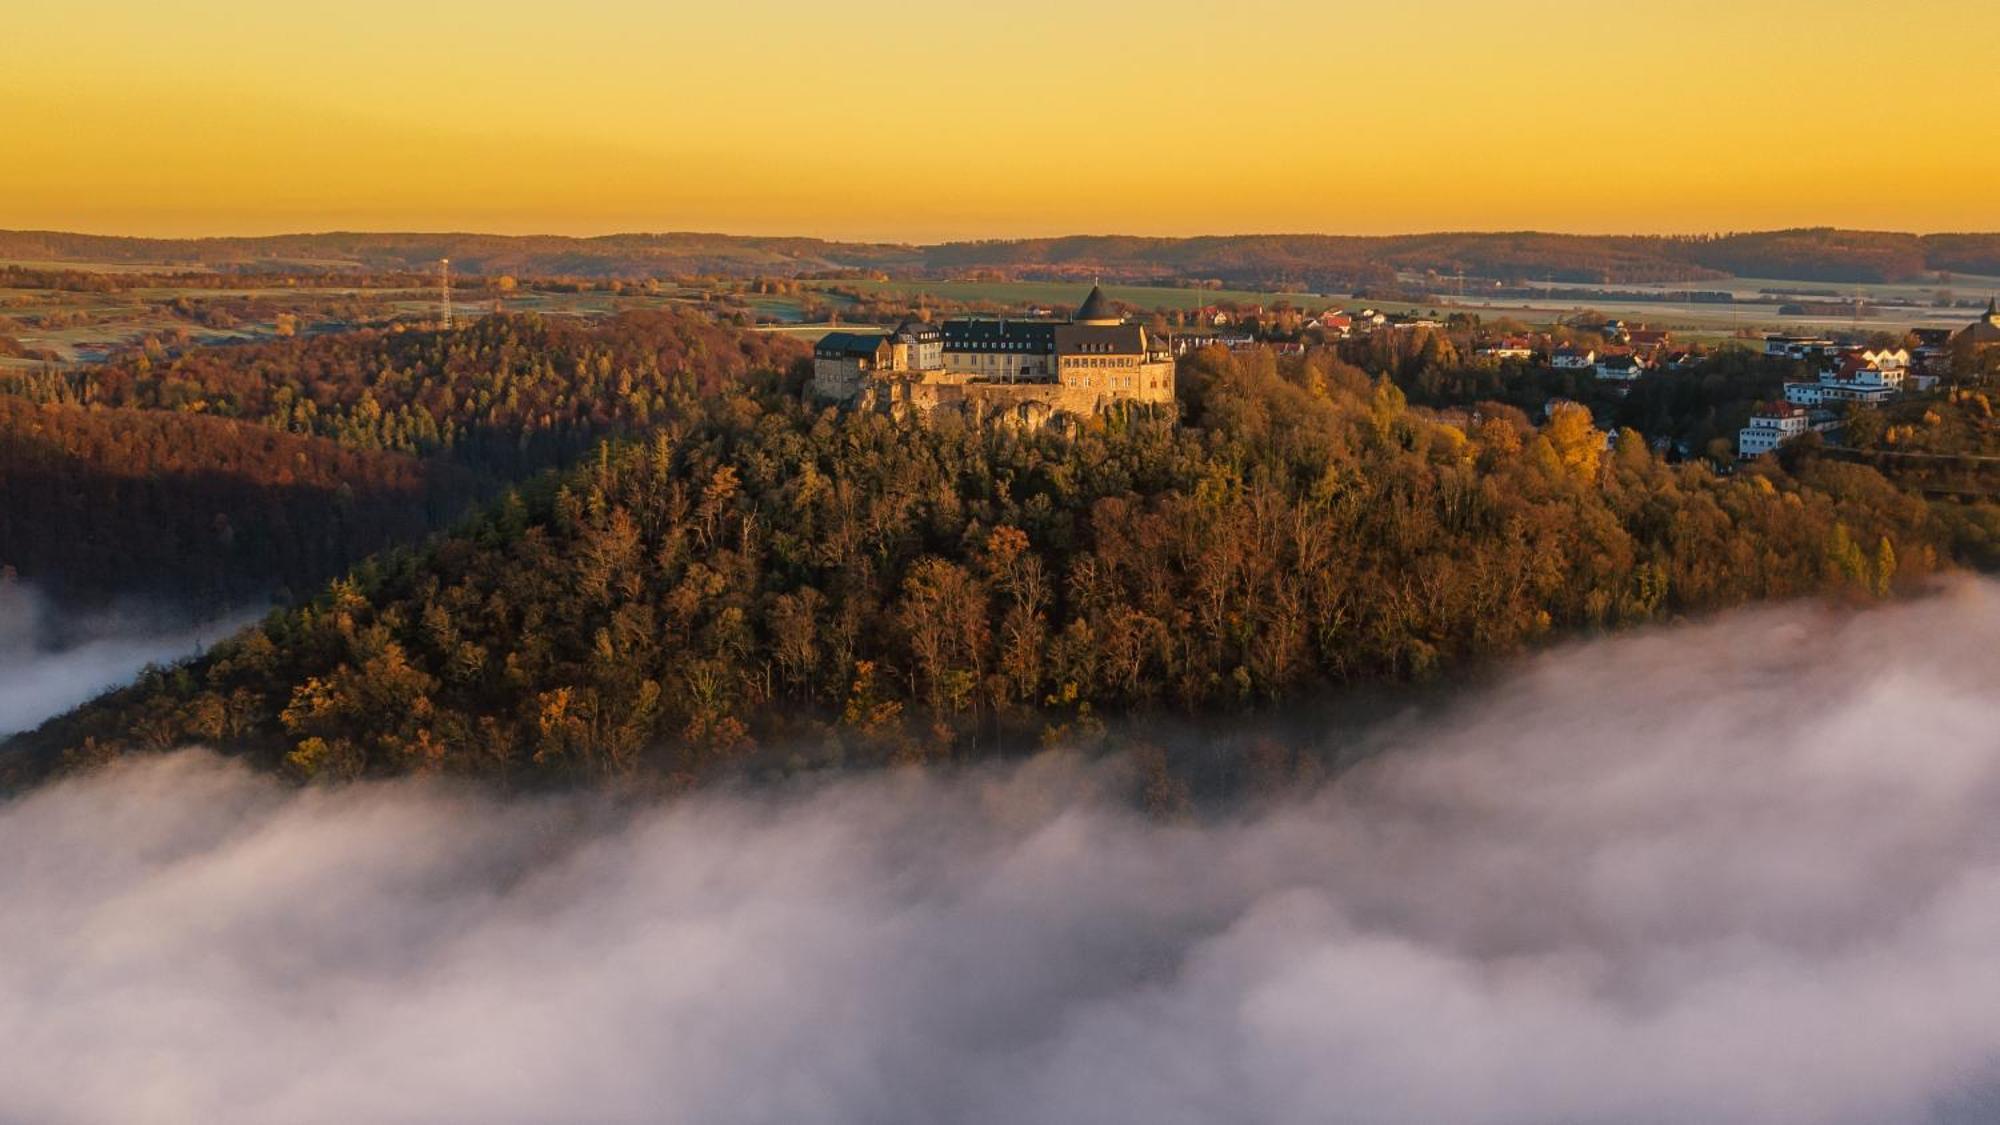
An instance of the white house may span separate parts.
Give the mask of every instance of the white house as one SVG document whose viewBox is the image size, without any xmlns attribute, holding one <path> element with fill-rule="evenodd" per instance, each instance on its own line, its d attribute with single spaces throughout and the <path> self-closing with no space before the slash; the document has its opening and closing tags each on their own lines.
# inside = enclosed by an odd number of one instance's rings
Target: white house
<svg viewBox="0 0 2000 1125">
<path fill-rule="evenodd" d="M 1910 355 L 1904 349 L 1855 350 L 1842 355 L 1837 365 L 1822 370 L 1815 381 L 1788 381 L 1784 386 L 1786 402 L 1811 408 L 1834 403 L 1859 403 L 1865 405 L 1879 405 L 1897 398 L 1910 376 Z"/>
<path fill-rule="evenodd" d="M 1749 424 L 1739 432 L 1739 458 L 1748 460 L 1776 450 L 1783 444 L 1803 435 L 1811 429 L 1807 410 L 1801 406 L 1788 402 L 1761 406 L 1753 414 Z"/>
<path fill-rule="evenodd" d="M 1822 337 L 1785 334 L 1772 334 L 1765 337 L 1765 356 L 1774 358 L 1805 359 L 1831 352 L 1836 347 L 1832 340 Z"/>
<path fill-rule="evenodd" d="M 1307 328 L 1318 329 L 1330 335 L 1345 338 L 1351 331 L 1354 320 L 1340 309 L 1330 309 L 1311 319 L 1306 324 Z"/>
<path fill-rule="evenodd" d="M 1811 381 L 1787 381 L 1784 385 L 1785 400 L 1789 403 L 1805 407 L 1819 406 L 1825 402 L 1822 384 L 1816 380 Z"/>
<path fill-rule="evenodd" d="M 1556 349 L 1550 360 L 1550 366 L 1560 369 L 1579 370 L 1595 366 L 1598 354 L 1592 349 L 1579 349 L 1566 345 Z"/>
<path fill-rule="evenodd" d="M 1636 380 L 1648 370 L 1647 362 L 1639 355 L 1608 355 L 1600 359 L 1596 365 L 1596 378 L 1601 381 L 1631 382 Z"/>
<path fill-rule="evenodd" d="M 1875 368 L 1891 375 L 1894 384 L 1900 384 L 1904 375 L 1909 371 L 1913 358 L 1905 348 L 1875 350 L 1863 349 L 1855 353 L 1859 358 L 1864 366 Z"/>
<path fill-rule="evenodd" d="M 1518 337 L 1509 337 L 1490 342 L 1477 349 L 1477 356 L 1500 360 L 1524 360 L 1532 358 L 1534 351 L 1529 339 Z"/>
</svg>

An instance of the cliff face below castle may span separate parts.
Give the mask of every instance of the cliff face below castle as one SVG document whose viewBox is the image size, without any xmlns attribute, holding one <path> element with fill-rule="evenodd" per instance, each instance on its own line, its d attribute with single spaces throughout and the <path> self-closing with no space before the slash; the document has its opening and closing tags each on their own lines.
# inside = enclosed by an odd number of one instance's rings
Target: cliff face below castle
<svg viewBox="0 0 2000 1125">
<path fill-rule="evenodd" d="M 1173 408 L 1171 364 L 1167 364 L 1166 376 L 1149 379 L 1151 386 L 1132 391 L 1054 382 L 997 382 L 955 373 L 937 372 L 881 377 L 867 382 L 852 401 L 858 408 L 883 410 L 894 416 L 933 417 L 942 413 L 956 413 L 977 421 L 1039 427 L 1062 415 L 1089 416 L 1117 409 L 1122 403 Z"/>
</svg>

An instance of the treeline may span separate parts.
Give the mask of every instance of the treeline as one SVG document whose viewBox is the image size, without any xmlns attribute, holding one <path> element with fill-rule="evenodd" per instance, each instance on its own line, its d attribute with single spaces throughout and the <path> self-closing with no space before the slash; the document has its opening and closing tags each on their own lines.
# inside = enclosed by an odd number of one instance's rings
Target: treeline
<svg viewBox="0 0 2000 1125">
<path fill-rule="evenodd" d="M 1163 272 L 1247 285 L 1287 282 L 1322 289 L 1357 286 L 1393 288 L 1401 271 L 1593 283 L 1697 280 L 1721 275 L 1669 251 L 1669 243 L 1655 238 L 1522 233 L 1461 233 L 1396 236 L 1278 235 L 1151 238 L 1100 236 L 958 243 L 926 248 L 926 267 L 943 270 L 1003 267 L 1017 271 L 1059 271 L 1082 276 L 1093 270 Z"/>
<path fill-rule="evenodd" d="M 1973 263 L 2000 263 L 2000 236 L 1959 236 L 1949 244 L 1933 241 L 1938 237 L 1891 232 L 1846 231 L 1829 228 L 1739 234 L 1679 243 L 1689 261 L 1733 275 L 1811 281 L 1874 283 L 1908 281 L 1941 271 L 1963 270 Z"/>
<path fill-rule="evenodd" d="M 755 275 L 838 269 L 857 264 L 867 267 L 899 267 L 917 261 L 913 247 L 833 242 L 810 238 L 756 237 L 698 233 L 632 234 L 585 238 L 557 236 L 511 236 L 457 233 L 339 233 L 185 239 L 134 238 L 41 231 L 0 231 L 0 259 L 121 263 L 199 267 L 230 272 L 279 272 L 428 271 L 443 257 L 467 273 L 522 276 L 657 277 L 688 275 Z"/>
<path fill-rule="evenodd" d="M 1234 236 L 1182 239 L 1083 236 L 1070 238 L 962 243 L 927 248 L 926 265 L 934 269 L 992 268 L 1169 270 L 1181 276 L 1203 276 L 1238 282 L 1295 281 L 1324 288 L 1339 284 L 1394 284 L 1397 271 L 1594 284 L 1697 281 L 1732 275 L 1829 282 L 1897 282 L 1941 272 L 2000 273 L 2000 234 L 1925 235 L 1812 228 L 1698 237 L 1565 235 L 1541 233 L 1450 233 L 1372 237 L 1305 235 Z"/>
<path fill-rule="evenodd" d="M 728 379 L 563 477 L 517 491 L 444 539 L 371 559 L 312 603 L 18 740 L 16 762 L 80 761 L 199 740 L 316 778 L 439 770 L 530 782 L 649 775 L 687 784 L 752 762 L 786 770 L 885 757 L 918 761 L 1087 729 L 1110 711 L 1241 708 L 1338 683 L 1424 679 L 1570 631 L 1633 624 L 1755 599 L 1837 589 L 1871 597 L 1940 566 L 1941 533 L 1928 508 L 1863 466 L 1816 462 L 1795 476 L 1766 463 L 1724 478 L 1699 465 L 1669 466 L 1628 433 L 1610 451 L 1582 408 L 1560 408 L 1544 427 L 1498 404 L 1450 423 L 1321 354 L 1286 360 L 1211 350 L 1183 364 L 1185 424 L 1136 413 L 1040 434 L 815 409 L 799 399 L 796 374 Z"/>
<path fill-rule="evenodd" d="M 241 288 L 246 282 L 240 274 L 210 270 L 147 271 L 126 269 L 116 271 L 94 270 L 84 267 L 0 265 L 0 289 L 40 289 L 67 292 L 105 294 L 160 288 L 184 290 Z M 436 270 L 421 272 L 404 271 L 386 274 L 353 273 L 329 274 L 318 272 L 289 273 L 277 271 L 258 273 L 256 284 L 267 287 L 277 285 L 307 289 L 330 288 L 371 288 L 404 289 L 436 285 Z"/>
<path fill-rule="evenodd" d="M 32 401 L 197 413 L 243 420 L 283 432 L 328 438 L 350 448 L 442 456 L 497 480 L 512 481 L 567 463 L 591 450 L 600 438 L 643 430 L 752 370 L 788 367 L 808 355 L 803 345 L 781 337 L 731 331 L 691 312 L 632 311 L 595 326 L 567 318 L 488 316 L 454 333 L 372 330 L 189 351 L 172 357 L 141 354 L 120 362 L 79 370 L 0 374 L 0 390 Z"/>
<path fill-rule="evenodd" d="M 324 439 L 297 436 L 196 414 L 37 404 L 0 394 L 0 564 L 62 602 L 88 602 L 114 595 L 153 594 L 206 612 L 312 594 L 329 578 L 383 547 L 415 541 L 465 510 L 477 494 L 469 472 L 395 453 L 346 449 Z"/>
<path fill-rule="evenodd" d="M 2000 234 L 1914 234 L 1813 228 L 1697 237 L 1564 235 L 1535 232 L 1449 233 L 1370 237 L 1305 234 L 1241 235 L 1182 238 L 1107 236 L 962 242 L 923 246 L 681 233 L 580 238 L 454 234 L 334 234 L 186 240 L 130 239 L 43 232 L 0 232 L 0 258 L 182 264 L 220 270 L 425 271 L 443 256 L 470 274 L 635 279 L 687 276 L 837 276 L 843 274 L 1034 276 L 1209 279 L 1245 285 L 1300 284 L 1321 288 L 1394 285 L 1398 271 L 1591 284 L 1694 281 L 1728 275 L 1834 282 L 1902 282 L 1937 272 L 2000 274 Z"/>
</svg>

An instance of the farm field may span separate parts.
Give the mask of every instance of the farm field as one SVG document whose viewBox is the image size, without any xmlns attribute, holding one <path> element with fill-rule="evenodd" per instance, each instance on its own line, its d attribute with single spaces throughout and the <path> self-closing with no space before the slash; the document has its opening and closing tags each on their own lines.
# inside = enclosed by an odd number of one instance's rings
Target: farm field
<svg viewBox="0 0 2000 1125">
<path fill-rule="evenodd" d="M 198 287 L 144 287 L 104 294 L 42 289 L 0 288 L 0 336 L 16 339 L 33 357 L 0 356 L 0 368 L 99 362 L 120 348 L 138 346 L 150 337 L 171 345 L 222 343 L 277 335 L 281 315 L 294 317 L 293 330 L 304 333 L 401 322 L 421 323 L 437 316 L 437 293 L 421 288 L 309 288 L 276 285 L 210 289 Z M 695 300 L 699 296 L 674 292 L 661 295 L 585 293 L 506 292 L 478 288 L 454 291 L 455 308 L 462 317 L 500 311 L 601 318 L 631 309 Z M 762 312 L 797 320 L 800 310 L 795 300 L 788 311 L 779 303 Z"/>
<path fill-rule="evenodd" d="M 1087 282 L 1026 281 L 1016 282 L 962 281 L 903 281 L 844 280 L 803 282 L 812 288 L 840 288 L 913 298 L 928 295 L 948 300 L 971 302 L 988 301 L 1007 304 L 1041 304 L 1059 308 L 1075 305 L 1091 287 Z M 1334 297 L 1306 293 L 1107 284 L 1102 287 L 1110 298 L 1141 309 L 1170 311 L 1194 309 L 1221 301 L 1242 304 L 1274 304 L 1282 300 L 1301 308 L 1318 309 L 1337 303 Z"/>
<path fill-rule="evenodd" d="M 1623 285 L 1624 291 L 1645 290 L 1671 296 L 1691 289 L 1732 293 L 1739 301 L 1732 305 L 1668 302 L 1620 301 L 1609 297 L 1588 303 L 1590 308 L 1627 319 L 1643 320 L 1658 326 L 1712 332 L 1806 331 L 1810 330 L 1899 331 L 1915 327 L 1960 327 L 1975 317 L 1974 307 L 1936 307 L 1933 302 L 1945 291 L 1957 302 L 1980 301 L 2000 289 L 2000 277 L 1955 275 L 1946 282 L 1844 283 L 1739 277 L 1686 285 L 1661 283 Z M 1866 316 L 1780 315 L 1779 306 L 1799 300 L 1833 301 L 1846 298 L 1875 302 L 1913 302 L 1917 307 L 1876 307 Z M 1490 315 L 1542 316 L 1581 309 L 1572 299 L 1543 301 L 1513 299 L 1488 303 L 1468 299 L 1463 306 Z"/>
<path fill-rule="evenodd" d="M 1860 297 L 1870 300 L 1902 300 L 1929 303 L 1943 289 L 1962 301 L 1978 297 L 1982 302 L 1987 295 L 2000 290 L 2000 277 L 1964 274 L 1952 275 L 1946 282 L 1933 279 L 1892 283 L 1822 282 L 1746 277 L 1737 277 L 1693 284 L 1637 283 L 1624 288 L 1649 290 L 1671 294 L 1690 288 L 1731 292 L 1742 298 L 1756 297 L 1761 293 L 1832 293 L 1844 297 Z"/>
<path fill-rule="evenodd" d="M 1878 309 L 1865 318 L 1780 315 L 1778 302 L 1705 305 L 1604 299 L 1585 303 L 1572 300 L 1540 302 L 1513 300 L 1481 301 L 1469 298 L 1443 301 L 1434 306 L 1441 312 L 1464 311 L 1489 319 L 1511 317 L 1533 324 L 1569 317 L 1587 309 L 1618 318 L 1664 328 L 1723 335 L 1785 331 L 1903 331 L 1913 327 L 1960 327 L 1972 320 L 1975 313 L 1964 309 Z M 1387 302 L 1379 307 L 1402 312 L 1402 307 Z"/>
<path fill-rule="evenodd" d="M 210 267 L 198 264 L 159 261 L 147 262 L 93 262 L 70 260 L 43 259 L 0 258 L 0 268 L 15 268 L 60 271 L 72 271 L 107 274 L 180 273 L 211 273 Z"/>
<path fill-rule="evenodd" d="M 0 356 L 0 367 L 90 363 L 153 338 L 170 345 L 216 343 L 272 336 L 287 315 L 298 332 L 336 331 L 363 325 L 425 322 L 436 315 L 435 291 L 420 287 L 307 287 L 252 283 L 222 288 L 151 286 L 107 293 L 0 287 L 0 336 L 17 339 L 28 356 Z M 1745 299 L 1729 305 L 1554 297 L 1547 300 L 1440 295 L 1423 302 L 1365 300 L 1352 295 L 1115 284 L 1104 287 L 1114 299 L 1140 310 L 1174 312 L 1218 302 L 1270 306 L 1283 302 L 1313 312 L 1332 306 L 1443 316 L 1459 310 L 1489 321 L 1510 318 L 1535 327 L 1589 311 L 1677 331 L 1686 337 L 1716 339 L 1778 331 L 1900 331 L 1915 326 L 1960 326 L 1972 318 L 1968 309 L 1931 307 L 1939 283 L 1840 287 L 1743 278 L 1708 284 Z M 829 308 L 845 324 L 847 300 L 829 291 L 843 289 L 914 306 L 924 297 L 961 304 L 1068 310 L 1088 288 L 1082 283 L 1039 281 L 838 280 L 802 282 L 804 293 L 771 294 L 684 287 L 655 292 L 547 292 L 525 286 L 508 292 L 471 284 L 453 294 L 460 316 L 498 311 L 601 318 L 636 309 L 717 299 L 723 308 L 754 315 L 763 328 L 812 340 L 840 326 L 825 319 Z M 1858 294 L 1870 299 L 1924 301 L 1917 307 L 1875 308 L 1865 318 L 1779 315 L 1780 298 L 1760 295 L 1761 290 L 1827 289 Z M 1968 300 L 2000 288 L 2000 278 L 1962 277 L 1948 286 L 1957 300 Z M 132 264 L 15 262 L 24 266 L 132 272 Z M 1667 286 L 1626 286 L 1670 293 Z"/>
<path fill-rule="evenodd" d="M 424 304 L 416 293 L 405 290 L 258 288 L 222 289 L 153 287 L 106 293 L 14 288 L 0 289 L 0 334 L 47 358 L 11 358 L 0 361 L 16 367 L 51 361 L 64 364 L 99 361 L 118 348 L 137 345 L 150 337 L 166 343 L 217 343 L 275 335 L 282 315 L 293 317 L 295 331 L 325 330 L 356 323 L 388 322 Z"/>
</svg>

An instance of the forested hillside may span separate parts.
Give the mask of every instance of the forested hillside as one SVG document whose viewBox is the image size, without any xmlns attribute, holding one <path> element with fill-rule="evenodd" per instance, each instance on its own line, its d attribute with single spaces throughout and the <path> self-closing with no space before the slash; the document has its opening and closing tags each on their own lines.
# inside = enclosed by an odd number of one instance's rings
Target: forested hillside
<svg viewBox="0 0 2000 1125">
<path fill-rule="evenodd" d="M 649 416 L 651 430 L 513 495 L 441 541 L 377 557 L 307 606 L 14 742 L 21 767 L 201 741 L 315 778 L 439 770 L 526 782 L 649 774 L 691 783 L 751 760 L 784 766 L 966 754 L 1007 740 L 1078 729 L 1110 711 L 1236 709 L 1338 683 L 1430 678 L 1574 630 L 1634 624 L 1754 599 L 1837 589 L 1874 597 L 1939 565 L 1943 536 L 1926 505 L 1862 466 L 1815 462 L 1795 478 L 1768 464 L 1720 478 L 1701 465 L 1668 466 L 1632 436 L 1608 452 L 1582 409 L 1562 409 L 1539 431 L 1518 411 L 1496 405 L 1458 426 L 1407 405 L 1400 392 L 1318 354 L 1290 361 L 1213 351 L 1183 365 L 1185 424 L 1138 414 L 1035 435 L 814 409 L 799 399 L 796 376 L 754 370 Z"/>
<path fill-rule="evenodd" d="M 0 564 L 62 602 L 95 600 L 113 595 L 162 597 L 204 614 L 287 594 L 308 597 L 328 578 L 383 547 L 411 542 L 464 510 L 477 494 L 470 473 L 402 454 L 346 449 L 324 439 L 285 434 L 196 414 L 42 404 L 0 393 Z"/>
<path fill-rule="evenodd" d="M 783 337 L 724 329 L 699 314 L 667 309 L 628 313 L 599 324 L 531 315 L 486 317 L 450 333 L 370 330 L 228 347 L 198 348 L 159 363 L 143 355 L 107 366 L 0 377 L 0 390 L 34 401 L 197 413 L 246 420 L 275 430 L 330 438 L 349 448 L 449 455 L 461 464 L 513 478 L 561 463 L 591 449 L 599 437 L 639 429 L 752 370 L 787 366 L 808 356 L 805 346 Z"/>
<path fill-rule="evenodd" d="M 157 360 L 143 353 L 107 367 L 0 373 L 0 562 L 66 602 L 138 593 L 167 595 L 205 611 L 269 597 L 305 596 L 374 550 L 416 540 L 465 513 L 470 502 L 591 453 L 600 439 L 639 432 L 752 370 L 789 368 L 805 351 L 791 340 L 722 329 L 698 315 L 670 311 L 630 314 L 598 325 L 493 316 L 453 333 L 366 331 L 189 351 Z"/>
<path fill-rule="evenodd" d="M 980 240 L 923 246 L 692 233 L 612 235 L 592 238 L 447 234 L 348 233 L 183 240 L 121 238 L 48 232 L 0 231 L 0 260 L 136 263 L 226 271 L 345 272 L 427 271 L 443 256 L 470 274 L 633 278 L 697 275 L 787 276 L 844 271 L 887 272 L 906 277 L 988 271 L 1010 274 L 1219 279 L 1246 286 L 1293 283 L 1325 288 L 1380 282 L 1398 270 L 1583 283 L 1690 281 L 1730 275 L 1835 282 L 1907 281 L 1937 271 L 2000 275 L 2000 234 L 1916 234 L 1810 228 L 1695 237 L 1576 235 L 1535 232 L 1458 232 L 1381 236 L 1269 234 L 1177 238 L 1114 236 Z"/>
<path fill-rule="evenodd" d="M 810 238 L 769 238 L 700 233 L 625 234 L 586 238 L 554 236 L 508 236 L 471 233 L 334 233 L 183 239 L 120 237 L 48 231 L 0 231 L 0 259 L 159 264 L 210 268 L 234 272 L 267 269 L 334 272 L 429 269 L 445 256 L 470 273 L 605 276 L 663 276 L 679 274 L 772 274 L 853 267 L 891 268 L 911 265 L 919 256 L 908 246 L 831 242 Z"/>
</svg>

